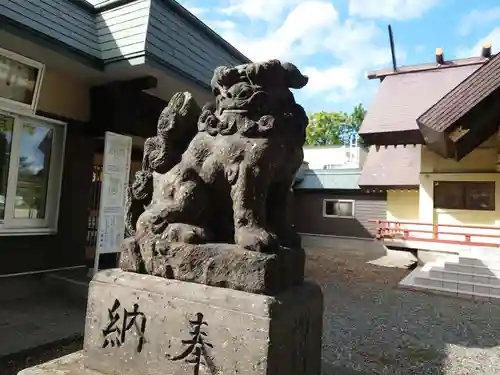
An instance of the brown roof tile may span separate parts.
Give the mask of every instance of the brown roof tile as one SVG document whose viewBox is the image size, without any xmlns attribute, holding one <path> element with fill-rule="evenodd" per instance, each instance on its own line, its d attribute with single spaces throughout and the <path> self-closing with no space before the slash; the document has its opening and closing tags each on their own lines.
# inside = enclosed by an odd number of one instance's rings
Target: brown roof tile
<svg viewBox="0 0 500 375">
<path fill-rule="evenodd" d="M 393 146 L 383 147 L 371 146 L 359 180 L 358 185 L 362 187 L 377 187 L 381 186 L 390 187 L 405 187 L 418 186 L 421 162 L 421 145 L 410 146 Z"/>
<path fill-rule="evenodd" d="M 428 110 L 418 118 L 418 122 L 422 125 L 439 132 L 445 131 L 477 105 L 494 91 L 500 87 L 500 54 L 497 55 L 470 75 Z"/>
<path fill-rule="evenodd" d="M 438 70 L 452 68 L 460 66 L 473 65 L 482 65 L 490 59 L 480 56 L 476 57 L 473 57 L 451 60 L 446 61 L 444 65 L 439 65 L 434 62 L 407 66 L 398 67 L 396 71 L 392 68 L 387 68 L 367 73 L 367 79 L 373 79 L 382 78 L 390 75 L 394 75 L 413 72 L 433 70 Z"/>
<path fill-rule="evenodd" d="M 450 68 L 424 71 L 393 75 L 384 78 L 377 93 L 370 106 L 360 129 L 360 135 L 376 133 L 418 130 L 416 119 L 425 111 L 471 74 L 478 69 L 479 65 L 466 65 Z"/>
</svg>

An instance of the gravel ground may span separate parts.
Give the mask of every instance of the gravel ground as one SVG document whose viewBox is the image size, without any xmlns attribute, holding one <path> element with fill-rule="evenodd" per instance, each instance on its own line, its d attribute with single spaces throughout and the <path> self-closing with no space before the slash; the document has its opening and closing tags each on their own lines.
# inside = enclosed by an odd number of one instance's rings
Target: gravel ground
<svg viewBox="0 0 500 375">
<path fill-rule="evenodd" d="M 368 259 L 355 252 L 336 252 L 330 249 L 309 249 L 306 270 L 307 276 L 315 279 L 321 284 L 324 294 L 324 306 L 323 375 L 374 374 L 406 375 L 410 374 L 483 375 L 500 374 L 500 305 L 429 294 L 403 291 L 396 288 L 397 284 L 409 271 L 398 269 L 373 266 L 366 263 Z"/>
<path fill-rule="evenodd" d="M 409 271 L 398 269 L 373 266 L 366 263 L 370 259 L 355 252 L 344 251 L 340 252 L 326 249 L 309 249 L 306 269 L 307 276 L 316 280 L 322 285 L 324 296 L 323 375 L 409 375 L 413 374 L 424 375 L 500 375 L 500 305 L 407 291 L 396 289 L 397 284 Z M 14 375 L 21 369 L 79 350 L 82 344 L 81 337 L 69 341 L 7 358 L 0 359 L 0 375 Z"/>
</svg>

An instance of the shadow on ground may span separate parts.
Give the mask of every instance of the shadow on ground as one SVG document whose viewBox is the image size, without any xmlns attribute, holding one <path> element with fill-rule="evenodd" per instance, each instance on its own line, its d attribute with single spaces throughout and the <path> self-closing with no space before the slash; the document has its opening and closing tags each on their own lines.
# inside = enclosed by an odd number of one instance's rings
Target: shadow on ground
<svg viewBox="0 0 500 375">
<path fill-rule="evenodd" d="M 316 279 L 322 286 L 325 300 L 323 350 L 323 375 L 408 374 L 450 375 L 481 374 L 500 374 L 500 306 L 489 303 L 407 291 L 397 289 L 397 283 L 410 271 L 399 269 L 373 266 L 365 262 L 371 259 L 370 255 L 346 251 L 336 252 L 330 249 L 308 249 L 307 276 Z"/>
<path fill-rule="evenodd" d="M 69 298 L 64 298 L 63 294 L 51 284 L 46 283 L 43 276 L 23 276 L 22 277 L 0 278 L 0 337 L 0 375 L 7 375 L 16 374 L 20 370 L 76 350 L 81 341 L 84 329 L 86 304 L 85 300 Z"/>
<path fill-rule="evenodd" d="M 76 336 L 34 348 L 21 352 L 13 354 L 0 358 L 0 375 L 17 375 L 18 372 L 26 368 L 30 367 L 73 353 L 82 349 L 83 343 L 83 336 Z"/>
<path fill-rule="evenodd" d="M 371 375 L 375 374 L 406 375 L 416 374 L 423 375 L 500 375 L 500 305 L 461 299 L 400 290 L 395 286 L 410 271 L 394 268 L 378 267 L 366 263 L 375 256 L 358 252 L 314 248 L 309 249 L 306 270 L 307 276 L 317 280 L 322 286 L 325 300 L 323 350 L 323 375 Z M 23 283 L 17 284 L 10 280 L 8 285 L 0 283 L 0 350 L 0 375 L 13 375 L 22 369 L 81 349 L 85 309 L 82 305 L 63 300 L 40 287 L 39 280 L 23 278 Z M 38 349 L 4 356 L 15 347 L 28 347 L 38 345 Z M 48 338 L 56 344 L 47 346 L 42 342 Z"/>
</svg>

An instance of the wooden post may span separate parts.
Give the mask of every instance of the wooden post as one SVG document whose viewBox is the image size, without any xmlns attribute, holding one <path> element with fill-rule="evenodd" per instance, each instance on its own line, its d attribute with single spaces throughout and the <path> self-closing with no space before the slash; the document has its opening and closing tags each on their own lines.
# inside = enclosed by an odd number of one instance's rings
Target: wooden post
<svg viewBox="0 0 500 375">
<path fill-rule="evenodd" d="M 487 42 L 483 44 L 482 49 L 481 56 L 485 58 L 491 58 L 491 43 L 489 42 Z"/>
<path fill-rule="evenodd" d="M 409 231 L 408 229 L 404 229 L 403 232 L 403 237 L 406 241 L 409 237 Z"/>
<path fill-rule="evenodd" d="M 435 52 L 436 62 L 437 64 L 442 65 L 445 63 L 443 52 L 442 48 L 436 48 L 436 54 Z"/>
</svg>

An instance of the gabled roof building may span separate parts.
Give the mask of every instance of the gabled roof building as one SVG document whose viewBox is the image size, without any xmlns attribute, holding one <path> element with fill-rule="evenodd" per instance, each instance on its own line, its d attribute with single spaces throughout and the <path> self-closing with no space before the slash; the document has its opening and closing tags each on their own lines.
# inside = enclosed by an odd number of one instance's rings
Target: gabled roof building
<svg viewBox="0 0 500 375">
<path fill-rule="evenodd" d="M 482 287 L 477 283 L 463 281 L 457 273 L 458 267 L 464 277 L 472 277 L 475 271 L 470 267 L 490 267 L 491 259 L 499 255 L 500 239 L 500 143 L 499 139 L 500 113 L 500 54 L 491 54 L 491 45 L 486 44 L 478 57 L 449 61 L 445 60 L 441 49 L 436 50 L 436 63 L 376 71 L 367 76 L 371 79 L 380 79 L 381 83 L 360 130 L 360 136 L 371 147 L 358 184 L 367 191 L 387 191 L 387 214 L 385 220 L 373 220 L 378 230 L 377 237 L 389 246 L 417 250 L 421 260 L 430 263 L 425 269 L 415 271 L 403 284 L 412 287 L 437 289 L 467 295 L 478 295 L 474 288 Z M 500 289 L 493 288 L 490 295 L 500 295 Z M 448 289 L 450 279 L 454 286 Z"/>
</svg>

